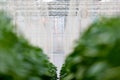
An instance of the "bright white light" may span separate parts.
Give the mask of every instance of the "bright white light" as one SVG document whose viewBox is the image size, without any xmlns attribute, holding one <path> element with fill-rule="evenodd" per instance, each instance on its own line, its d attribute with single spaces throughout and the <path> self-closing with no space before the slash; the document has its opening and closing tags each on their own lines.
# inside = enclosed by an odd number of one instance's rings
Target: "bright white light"
<svg viewBox="0 0 120 80">
<path fill-rule="evenodd" d="M 101 2 L 109 2 L 111 0 L 101 0 Z"/>
<path fill-rule="evenodd" d="M 53 0 L 43 0 L 43 2 L 51 2 L 55 0 Z"/>
</svg>

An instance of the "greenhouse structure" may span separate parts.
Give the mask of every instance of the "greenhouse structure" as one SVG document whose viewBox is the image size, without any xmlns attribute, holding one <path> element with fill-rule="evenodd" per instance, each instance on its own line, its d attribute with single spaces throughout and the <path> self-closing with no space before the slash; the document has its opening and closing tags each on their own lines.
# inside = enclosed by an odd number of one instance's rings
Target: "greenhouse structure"
<svg viewBox="0 0 120 80">
<path fill-rule="evenodd" d="M 74 48 L 78 45 L 77 43 L 79 39 L 85 32 L 93 22 L 95 22 L 101 18 L 102 17 L 113 17 L 117 15 L 118 17 L 120 14 L 120 0 L 0 0 L 0 11 L 6 12 L 6 13 L 12 20 L 12 24 L 17 27 L 15 27 L 14 30 L 18 36 L 21 35 L 32 45 L 41 48 L 43 52 L 42 53 L 46 55 L 48 58 L 50 63 L 54 68 L 53 73 L 55 70 L 55 65 L 57 70 L 56 74 L 59 80 L 99 80 L 101 79 L 97 79 L 89 78 L 91 79 L 83 78 L 73 78 L 72 74 L 71 74 L 66 77 L 62 79 L 59 78 L 60 73 L 64 63 L 68 61 L 66 59 L 72 52 L 73 54 Z M 56 79 L 40 78 L 42 79 L 34 78 L 29 79 L 27 78 L 21 78 L 21 80 L 57 80 Z M 2 79 L 1 76 L 2 72 L 2 68 L 0 66 L 0 80 L 20 80 L 20 79 L 17 78 L 13 79 Z M 103 80 L 114 80 L 112 79 L 107 79 L 107 78 Z M 116 80 L 120 80 L 120 77 L 116 79 Z M 0 27 L 0 31 L 3 29 L 1 28 Z M 1 32 L 0 33 L 0 39 L 1 37 Z M 48 77 L 54 77 L 52 76 L 48 75 L 50 76 Z M 0 43 L 1 46 L 3 44 L 1 43 Z M 1 51 L 1 47 L 0 45 L 0 49 Z M 29 49 L 33 50 L 30 48 L 29 48 Z M 0 17 L 1 19 L 1 14 Z M 107 25 L 107 20 L 106 23 Z M 1 21 L 0 24 L 1 26 Z"/>
</svg>

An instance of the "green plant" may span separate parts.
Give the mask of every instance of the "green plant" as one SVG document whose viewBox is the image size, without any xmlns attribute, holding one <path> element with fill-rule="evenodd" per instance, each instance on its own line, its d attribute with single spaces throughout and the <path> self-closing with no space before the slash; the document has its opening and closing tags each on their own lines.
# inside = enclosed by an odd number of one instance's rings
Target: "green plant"
<svg viewBox="0 0 120 80">
<path fill-rule="evenodd" d="M 56 68 L 53 64 L 48 61 L 48 57 L 43 53 L 42 49 L 39 48 L 31 45 L 21 34 L 17 35 L 15 31 L 15 27 L 12 23 L 11 18 L 7 16 L 7 14 L 5 12 L 1 11 L 0 14 L 0 80 L 57 80 Z"/>
<path fill-rule="evenodd" d="M 68 56 L 61 70 L 60 76 L 60 80 L 120 80 L 120 17 L 118 16 L 116 17 L 107 18 L 103 17 L 101 18 L 89 26 L 89 27 L 83 34 L 79 39 L 77 42 L 77 43 L 76 47 L 75 47 L 73 52 Z"/>
</svg>

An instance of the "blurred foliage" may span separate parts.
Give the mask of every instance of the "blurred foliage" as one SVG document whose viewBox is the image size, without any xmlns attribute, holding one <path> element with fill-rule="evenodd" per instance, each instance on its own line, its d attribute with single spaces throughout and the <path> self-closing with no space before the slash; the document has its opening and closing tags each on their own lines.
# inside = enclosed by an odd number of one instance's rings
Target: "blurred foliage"
<svg viewBox="0 0 120 80">
<path fill-rule="evenodd" d="M 61 70 L 60 76 L 60 80 L 120 80 L 120 17 L 118 16 L 116 17 L 108 17 L 110 18 L 103 17 L 97 20 L 89 26 L 89 27 L 83 34 L 79 39 L 77 42 L 77 43 L 76 47 L 75 47 L 73 52 L 68 56 Z"/>
<path fill-rule="evenodd" d="M 48 61 L 48 57 L 43 53 L 42 49 L 39 48 L 31 45 L 22 35 L 17 35 L 15 31 L 15 26 L 12 24 L 11 19 L 5 12 L 1 11 L 0 14 L 0 80 L 57 80 L 56 68 L 53 64 Z"/>
</svg>

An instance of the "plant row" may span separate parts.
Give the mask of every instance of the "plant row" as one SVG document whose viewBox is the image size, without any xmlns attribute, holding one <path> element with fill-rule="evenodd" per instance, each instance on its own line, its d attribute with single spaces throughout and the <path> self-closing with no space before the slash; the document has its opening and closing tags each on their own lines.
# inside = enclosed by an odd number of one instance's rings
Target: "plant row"
<svg viewBox="0 0 120 80">
<path fill-rule="evenodd" d="M 11 20 L 11 19 L 5 12 L 1 11 L 0 14 L 0 80 L 57 80 L 56 67 L 50 62 L 49 62 L 48 58 L 44 53 L 41 48 L 36 47 L 31 45 L 24 37 L 23 35 L 19 34 L 16 33 L 15 28 L 16 27 Z"/>
<path fill-rule="evenodd" d="M 71 54 L 66 58 L 65 62 L 62 67 L 60 75 L 60 80 L 120 80 L 120 18 L 119 16 L 115 17 L 116 16 L 112 17 L 103 17 L 97 20 L 89 26 L 89 27 L 82 35 L 77 41 L 76 46 Z"/>
</svg>

